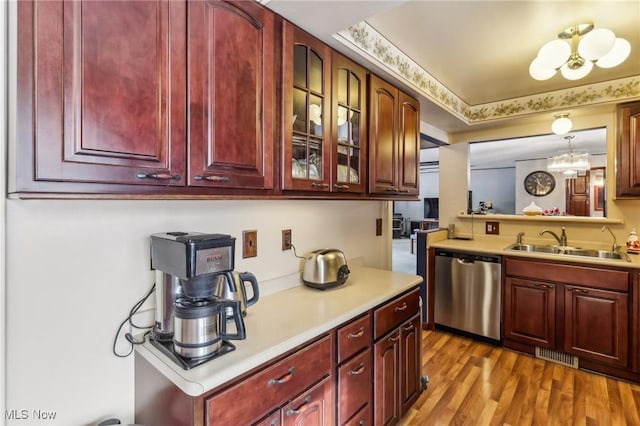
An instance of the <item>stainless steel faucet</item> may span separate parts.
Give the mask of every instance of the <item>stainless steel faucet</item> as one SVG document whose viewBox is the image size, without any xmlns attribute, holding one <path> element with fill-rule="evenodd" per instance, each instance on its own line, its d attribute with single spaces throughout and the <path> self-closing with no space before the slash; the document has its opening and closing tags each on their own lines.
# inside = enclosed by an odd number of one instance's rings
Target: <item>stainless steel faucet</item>
<svg viewBox="0 0 640 426">
<path fill-rule="evenodd" d="M 539 235 L 542 236 L 547 233 L 552 235 L 557 241 L 559 245 L 563 247 L 568 245 L 567 244 L 567 238 L 565 230 L 565 226 L 560 229 L 562 230 L 560 238 L 557 234 L 550 230 L 545 229 L 540 232 Z"/>
<path fill-rule="evenodd" d="M 522 245 L 523 243 L 523 237 L 525 233 L 523 232 L 519 232 L 517 235 L 517 243 L 518 245 Z"/>
<path fill-rule="evenodd" d="M 610 233 L 614 240 L 612 246 L 611 251 L 616 252 L 622 246 L 618 245 L 617 240 L 615 236 L 608 226 L 604 225 L 601 230 L 601 232 L 604 232 L 606 229 Z"/>
</svg>

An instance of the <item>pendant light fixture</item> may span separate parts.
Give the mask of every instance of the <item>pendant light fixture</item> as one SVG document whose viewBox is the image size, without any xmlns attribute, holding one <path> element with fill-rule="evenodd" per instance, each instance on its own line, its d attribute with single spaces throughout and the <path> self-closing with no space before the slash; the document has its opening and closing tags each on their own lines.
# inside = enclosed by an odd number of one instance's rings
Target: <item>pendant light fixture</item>
<svg viewBox="0 0 640 426">
<path fill-rule="evenodd" d="M 593 68 L 594 64 L 601 68 L 612 68 L 624 62 L 630 53 L 631 47 L 629 41 L 618 37 L 610 30 L 603 28 L 594 29 L 594 23 L 587 23 L 572 26 L 559 33 L 556 40 L 550 41 L 541 47 L 536 58 L 530 63 L 529 72 L 531 77 L 537 80 L 547 80 L 554 76 L 558 70 L 567 80 L 578 80 L 589 74 Z"/>
<path fill-rule="evenodd" d="M 557 135 L 564 135 L 568 133 L 572 128 L 572 121 L 568 118 L 569 114 L 565 113 L 563 114 L 559 114 L 555 116 L 555 120 L 552 123 L 551 128 L 553 133 Z"/>
<path fill-rule="evenodd" d="M 568 150 L 560 153 L 547 159 L 547 170 L 551 172 L 562 173 L 565 179 L 576 178 L 579 172 L 584 172 L 590 169 L 590 161 L 589 154 L 585 152 L 581 152 L 571 149 L 571 140 L 576 137 L 572 135 L 568 135 L 563 138 L 568 141 Z"/>
</svg>

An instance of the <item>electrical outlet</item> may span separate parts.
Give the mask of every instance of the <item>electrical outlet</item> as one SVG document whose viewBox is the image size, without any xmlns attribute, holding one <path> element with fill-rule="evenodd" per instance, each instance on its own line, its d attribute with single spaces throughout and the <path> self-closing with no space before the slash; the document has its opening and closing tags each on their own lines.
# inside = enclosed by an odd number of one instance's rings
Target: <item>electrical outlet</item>
<svg viewBox="0 0 640 426">
<path fill-rule="evenodd" d="M 382 234 L 382 218 L 377 218 L 376 221 L 376 236 L 381 236 Z"/>
<path fill-rule="evenodd" d="M 251 231 L 243 231 L 243 258 L 257 257 L 257 230 L 253 230 Z"/>
<path fill-rule="evenodd" d="M 290 250 L 292 247 L 291 248 L 292 240 L 292 231 L 289 229 L 285 230 L 282 230 L 282 251 Z"/>
<path fill-rule="evenodd" d="M 499 222 L 498 222 L 489 221 L 485 222 L 485 232 L 486 234 L 499 235 Z"/>
</svg>

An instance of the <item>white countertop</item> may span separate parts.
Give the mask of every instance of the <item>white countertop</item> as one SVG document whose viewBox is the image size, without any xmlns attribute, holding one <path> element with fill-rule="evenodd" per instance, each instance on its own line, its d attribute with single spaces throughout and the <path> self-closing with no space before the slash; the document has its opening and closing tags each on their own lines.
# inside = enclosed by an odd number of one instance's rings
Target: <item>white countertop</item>
<svg viewBox="0 0 640 426">
<path fill-rule="evenodd" d="M 573 256 L 528 252 L 519 252 L 506 249 L 516 242 L 514 237 L 480 237 L 470 240 L 445 239 L 434 241 L 430 241 L 430 247 L 485 253 L 496 254 L 504 256 L 534 258 L 566 262 L 635 269 L 640 269 L 640 255 L 632 254 L 628 255 L 630 261 L 601 259 L 581 256 Z M 605 249 L 608 248 L 602 244 L 585 244 L 576 244 L 584 248 Z M 536 241 L 531 244 L 539 244 Z M 622 248 L 621 253 L 626 252 Z"/>
<path fill-rule="evenodd" d="M 184 370 L 166 357 L 148 342 L 135 348 L 137 352 L 188 395 L 198 396 L 314 338 L 421 283 L 421 276 L 364 267 L 353 267 L 349 279 L 343 286 L 322 291 L 309 288 L 302 285 L 263 297 L 254 305 L 248 308 L 245 319 L 246 340 L 232 341 L 236 350 L 189 370 Z"/>
</svg>

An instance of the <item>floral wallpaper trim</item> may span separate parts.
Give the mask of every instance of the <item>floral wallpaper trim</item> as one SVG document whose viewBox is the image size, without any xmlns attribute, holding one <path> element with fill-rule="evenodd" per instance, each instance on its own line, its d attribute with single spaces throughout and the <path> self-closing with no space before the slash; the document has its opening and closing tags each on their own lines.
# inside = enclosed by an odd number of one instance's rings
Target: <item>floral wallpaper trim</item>
<svg viewBox="0 0 640 426">
<path fill-rule="evenodd" d="M 629 99 L 640 97 L 640 76 L 636 76 L 589 85 L 478 105 L 470 106 L 437 80 L 367 23 L 363 21 L 333 36 L 346 46 L 377 63 L 401 80 L 415 89 L 424 96 L 467 123 L 471 124 L 523 115 L 615 101 L 619 102 Z"/>
</svg>

